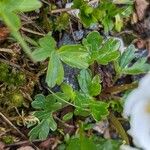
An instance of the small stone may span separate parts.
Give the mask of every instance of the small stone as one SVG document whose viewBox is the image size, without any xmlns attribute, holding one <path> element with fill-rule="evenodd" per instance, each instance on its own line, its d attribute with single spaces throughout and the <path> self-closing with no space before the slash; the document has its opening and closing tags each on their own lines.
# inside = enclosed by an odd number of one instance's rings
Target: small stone
<svg viewBox="0 0 150 150">
<path fill-rule="evenodd" d="M 73 32 L 75 39 L 76 41 L 77 39 L 77 41 L 82 39 L 84 34 L 84 31 L 82 30 L 78 30 L 80 31 L 75 31 Z"/>
<path fill-rule="evenodd" d="M 23 146 L 25 147 L 21 147 L 16 150 L 34 150 L 36 149 L 32 149 L 34 148 L 30 146 Z"/>
</svg>

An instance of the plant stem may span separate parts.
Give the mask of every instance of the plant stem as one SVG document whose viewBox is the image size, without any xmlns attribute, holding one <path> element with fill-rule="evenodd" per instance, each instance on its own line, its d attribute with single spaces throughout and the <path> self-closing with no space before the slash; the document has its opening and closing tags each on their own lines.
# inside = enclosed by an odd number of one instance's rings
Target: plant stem
<svg viewBox="0 0 150 150">
<path fill-rule="evenodd" d="M 22 47 L 24 51 L 32 61 L 34 61 L 31 53 L 32 53 L 30 49 L 26 43 L 23 39 L 20 33 L 19 32 L 15 32 L 14 34 L 13 32 L 13 35 L 20 44 Z"/>
<path fill-rule="evenodd" d="M 110 114 L 110 120 L 116 129 L 117 131 L 120 135 L 123 140 L 125 140 L 126 144 L 129 145 L 130 144 L 129 141 L 128 137 L 124 129 L 118 119 L 118 117 L 117 119 L 111 111 Z"/>
<path fill-rule="evenodd" d="M 77 105 L 71 103 L 62 98 L 56 94 L 49 88 L 48 89 L 55 97 L 63 102 L 72 106 L 76 108 L 83 109 L 81 110 L 88 111 L 89 113 L 89 109 L 85 109 Z"/>
<path fill-rule="evenodd" d="M 130 84 L 117 85 L 117 86 L 109 87 L 103 91 L 105 92 L 103 93 L 108 93 L 115 94 L 123 92 L 123 91 L 135 88 L 139 85 L 138 84 L 137 82 L 134 82 Z"/>
</svg>

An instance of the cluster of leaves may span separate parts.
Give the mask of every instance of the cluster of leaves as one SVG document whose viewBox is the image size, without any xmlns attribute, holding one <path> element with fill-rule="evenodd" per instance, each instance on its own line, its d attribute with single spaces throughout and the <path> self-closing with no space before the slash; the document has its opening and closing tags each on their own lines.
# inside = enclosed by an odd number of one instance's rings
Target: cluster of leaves
<svg viewBox="0 0 150 150">
<path fill-rule="evenodd" d="M 34 115 L 40 120 L 39 124 L 35 127 L 33 128 L 29 134 L 31 139 L 40 138 L 40 139 L 44 139 L 47 137 L 50 130 L 54 131 L 57 129 L 57 125 L 53 118 L 54 113 L 63 108 L 69 105 L 74 106 L 75 108 L 74 112 L 69 112 L 63 116 L 63 121 L 67 121 L 71 119 L 74 115 L 82 116 L 86 117 L 91 115 L 95 121 L 99 121 L 102 119 L 106 118 L 109 113 L 108 110 L 109 105 L 107 103 L 100 101 L 96 101 L 94 97 L 92 96 L 96 96 L 101 93 L 101 88 L 99 76 L 97 75 L 92 78 L 92 76 L 90 70 L 81 70 L 79 77 L 78 75 L 78 79 L 80 86 L 81 90 L 79 91 L 74 91 L 72 87 L 64 82 L 61 86 L 62 92 L 53 93 L 49 95 L 46 98 L 45 96 L 40 94 L 36 96 L 34 102 L 33 100 L 32 105 L 35 109 L 39 109 Z"/>
<path fill-rule="evenodd" d="M 46 81 L 49 87 L 54 87 L 57 83 L 59 86 L 62 82 L 64 77 L 64 71 L 62 62 L 63 62 L 73 67 L 76 67 L 80 69 L 83 69 L 88 67 L 88 52 L 86 48 L 80 44 L 74 45 L 67 45 L 63 46 L 58 49 L 56 47 L 56 41 L 50 35 L 46 35 L 46 36 L 40 39 L 39 42 L 39 46 L 32 54 L 33 58 L 37 61 L 42 61 L 48 58 L 50 59 L 49 61 L 46 79 Z M 78 61 L 75 60 L 79 59 L 78 60 Z"/>
<path fill-rule="evenodd" d="M 118 50 L 120 45 L 118 41 L 112 38 L 108 39 L 109 40 L 104 41 L 102 36 L 96 31 L 92 31 L 94 32 L 89 33 L 85 39 L 83 39 L 82 44 L 68 45 L 61 46 L 58 50 L 56 47 L 56 41 L 49 35 L 47 35 L 39 40 L 39 47 L 37 47 L 32 54 L 32 57 L 37 61 L 42 61 L 48 58 L 50 59 L 47 72 L 46 81 L 49 87 L 53 87 L 57 84 L 60 85 L 63 81 L 64 75 L 64 71 L 62 62 L 72 67 L 75 67 L 81 69 L 85 69 L 87 68 L 96 61 L 100 64 L 106 65 L 107 64 L 113 60 L 117 59 L 118 58 L 120 54 Z"/>
<path fill-rule="evenodd" d="M 111 108 L 119 110 L 119 104 L 114 102 L 113 100 L 107 101 L 97 98 L 101 94 L 102 88 L 101 83 L 101 79 L 99 75 L 93 75 L 91 71 L 87 68 L 92 64 L 96 63 L 100 65 L 106 65 L 110 63 L 114 64 L 114 68 L 116 72 L 116 80 L 123 75 L 135 75 L 148 72 L 150 69 L 150 65 L 146 62 L 147 58 L 135 58 L 135 47 L 131 45 L 121 54 L 119 50 L 120 45 L 119 41 L 113 38 L 104 39 L 96 30 L 90 33 L 82 40 L 81 44 L 68 45 L 64 45 L 58 48 L 56 42 L 52 36 L 48 34 L 39 40 L 38 45 L 32 53 L 19 32 L 21 26 L 21 22 L 19 16 L 20 13 L 34 10 L 41 7 L 41 3 L 37 0 L 21 0 L 17 1 L 13 0 L 0 0 L 0 19 L 2 19 L 10 29 L 12 34 L 20 43 L 28 55 L 36 61 L 42 61 L 49 60 L 46 78 L 46 82 L 50 88 L 54 87 L 56 84 L 61 86 L 61 92 L 57 92 L 55 93 L 49 89 L 51 93 L 47 96 L 40 94 L 36 95 L 34 100 L 32 103 L 32 107 L 36 110 L 34 114 L 38 121 L 36 125 L 29 133 L 30 139 L 37 139 L 35 138 L 46 139 L 50 132 L 57 130 L 57 124 L 56 120 L 57 114 L 60 110 L 64 109 L 69 105 L 75 108 L 63 116 L 62 122 L 66 122 L 76 116 L 81 116 L 84 118 L 90 117 L 93 122 L 98 122 L 104 119 L 106 119 L 109 114 L 109 108 Z M 89 27 L 92 23 L 102 23 L 104 30 L 107 33 L 114 28 L 119 32 L 123 26 L 123 18 L 129 16 L 132 10 L 132 6 L 128 5 L 123 7 L 119 7 L 110 1 L 108 0 L 102 0 L 98 6 L 90 6 L 85 0 L 73 0 L 73 8 L 76 8 L 80 10 L 79 16 L 85 27 Z M 93 137 L 88 138 L 84 132 L 81 126 L 78 134 L 69 139 L 64 149 L 70 150 L 75 149 L 83 150 L 84 149 L 90 150 L 119 149 L 120 143 L 113 140 L 106 140 Z M 0 77 L 0 81 L 10 84 L 18 85 L 25 80 L 22 73 L 10 73 L 10 69 L 8 65 L 0 63 L 0 69 L 1 73 Z M 70 85 L 63 83 L 64 77 L 64 70 L 63 65 L 64 63 L 75 68 L 81 69 L 80 73 L 78 76 L 78 82 L 80 87 L 79 91 L 73 89 Z M 69 18 L 68 14 L 64 13 L 56 19 L 55 30 L 64 30 Z M 21 93 L 16 91 L 16 94 L 10 94 L 12 105 L 17 107 L 22 105 L 23 101 L 23 97 Z"/>
<path fill-rule="evenodd" d="M 107 140 L 96 136 L 92 136 L 88 138 L 84 133 L 80 131 L 80 134 L 73 137 L 69 140 L 66 142 L 68 143 L 67 148 L 65 145 L 63 149 L 62 147 L 61 150 L 64 150 L 66 148 L 68 150 L 77 150 L 75 149 L 82 150 L 84 149 L 89 150 L 108 150 L 106 149 L 111 150 L 118 150 L 120 148 L 121 142 L 118 140 L 107 139 Z"/>
<path fill-rule="evenodd" d="M 131 46 L 127 47 L 120 57 L 119 57 L 117 61 L 115 61 L 115 69 L 118 76 L 119 77 L 123 75 L 135 75 L 148 72 L 150 69 L 150 64 L 147 63 L 147 57 L 144 57 L 136 58 L 135 51 L 136 53 L 136 49 L 133 45 L 129 45 Z"/>
<path fill-rule="evenodd" d="M 94 23 L 100 22 L 103 26 L 106 33 L 114 28 L 117 30 L 115 31 L 121 31 L 121 29 L 123 26 L 123 19 L 127 17 L 131 14 L 132 10 L 132 5 L 128 5 L 123 7 L 117 7 L 117 5 L 108 0 L 105 0 L 101 1 L 99 5 L 95 8 L 89 5 L 87 1 L 81 0 L 74 0 L 73 3 L 73 8 L 76 8 L 80 10 L 79 16 L 84 26 L 88 27 Z"/>
<path fill-rule="evenodd" d="M 30 11 L 35 10 L 41 7 L 41 3 L 37 0 L 21 0 L 17 1 L 13 0 L 1 0 L 0 3 L 0 19 L 2 19 L 9 28 L 11 31 L 11 33 L 21 45 L 24 49 L 24 50 L 28 55 L 28 56 L 32 58 L 31 56 L 31 52 L 29 47 L 28 47 L 26 43 L 23 39 L 18 30 L 21 28 L 21 22 L 18 14 L 25 12 L 29 12 Z"/>
<path fill-rule="evenodd" d="M 82 44 L 78 44 L 61 46 L 61 47 L 57 49 L 56 46 L 56 42 L 53 37 L 49 34 L 39 40 L 39 45 L 34 51 L 31 56 L 37 61 L 43 61 L 49 58 L 48 70 L 47 71 L 46 81 L 49 87 L 53 87 L 57 84 L 59 85 L 63 82 L 64 76 L 63 62 L 64 63 L 68 64 L 67 65 L 81 69 L 86 69 L 96 61 L 99 64 L 106 65 L 111 62 L 114 61 L 116 70 L 116 73 L 121 75 L 124 74 L 137 74 L 146 72 L 149 70 L 149 66 L 146 62 L 146 58 L 139 59 L 138 61 L 131 66 L 131 62 L 135 57 L 135 47 L 132 45 L 128 47 L 122 55 L 121 55 L 119 50 L 118 50 L 120 46 L 120 42 L 117 40 L 113 38 L 108 38 L 110 39 L 104 40 L 103 38 L 97 31 L 93 31 L 87 35 L 87 37 L 82 40 Z"/>
<path fill-rule="evenodd" d="M 118 78 L 125 74 L 131 74 L 131 75 L 144 73 L 150 70 L 150 65 L 146 63 L 146 58 L 139 58 L 134 64 L 135 54 L 135 47 L 132 45 L 130 46 L 121 54 L 119 50 L 118 50 L 120 45 L 119 41 L 113 38 L 109 38 L 105 40 L 97 31 L 93 31 L 87 35 L 87 37 L 82 40 L 82 44 L 70 45 L 61 46 L 59 49 L 56 49 L 56 42 L 49 34 L 39 40 L 39 46 L 32 54 L 35 60 L 42 61 L 48 58 L 50 59 L 48 66 L 46 81 L 49 87 L 54 87 L 56 84 L 61 85 L 62 92 L 53 93 L 49 95 L 46 98 L 42 95 L 38 95 L 32 103 L 32 106 L 36 109 L 40 109 L 34 114 L 40 121 L 38 125 L 31 130 L 30 135 L 31 139 L 35 138 L 39 138 L 43 139 L 46 138 L 51 128 L 52 132 L 57 129 L 57 125 L 53 117 L 54 114 L 61 109 L 69 105 L 73 106 L 75 108 L 73 112 L 69 112 L 63 117 L 64 121 L 71 119 L 73 115 L 77 115 L 85 117 L 92 116 L 94 121 L 99 121 L 107 117 L 109 113 L 109 107 L 116 107 L 114 101 L 105 102 L 101 100 L 95 98 L 95 96 L 100 95 L 102 89 L 101 84 L 100 76 L 98 75 L 92 76 L 92 72 L 87 67 L 95 62 L 99 64 L 106 65 L 111 62 L 113 62 L 116 73 L 116 75 Z M 80 87 L 79 91 L 74 90 L 69 84 L 63 83 L 64 73 L 63 66 L 62 62 L 74 67 L 81 69 L 80 73 L 78 76 L 78 82 Z"/>
</svg>

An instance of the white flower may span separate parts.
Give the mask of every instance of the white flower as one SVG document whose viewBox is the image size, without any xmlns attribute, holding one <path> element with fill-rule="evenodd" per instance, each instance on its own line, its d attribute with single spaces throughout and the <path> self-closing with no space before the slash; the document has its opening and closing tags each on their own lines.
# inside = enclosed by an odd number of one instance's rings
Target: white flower
<svg viewBox="0 0 150 150">
<path fill-rule="evenodd" d="M 139 87 L 129 94 L 124 106 L 124 110 L 123 114 L 125 118 L 130 117 L 130 121 L 131 129 L 129 130 L 129 134 L 133 137 L 133 141 L 135 145 L 144 149 L 145 150 L 150 150 L 150 73 L 149 73 L 140 81 L 139 86 Z"/>
</svg>

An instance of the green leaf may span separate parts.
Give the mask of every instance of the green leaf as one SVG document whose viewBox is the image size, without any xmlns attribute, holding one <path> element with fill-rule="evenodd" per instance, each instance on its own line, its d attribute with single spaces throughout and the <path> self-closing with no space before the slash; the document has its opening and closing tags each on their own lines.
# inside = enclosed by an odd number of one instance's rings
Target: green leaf
<svg viewBox="0 0 150 150">
<path fill-rule="evenodd" d="M 5 11 L 1 13 L 0 16 L 2 16 L 2 17 L 4 21 L 13 33 L 17 32 L 21 26 L 21 22 L 19 17 L 17 17 L 19 16 L 15 14 L 15 13 L 7 11 Z"/>
<path fill-rule="evenodd" d="M 120 32 L 123 26 L 123 21 L 120 15 L 119 14 L 115 16 L 115 28 L 117 32 Z"/>
<path fill-rule="evenodd" d="M 17 14 L 17 9 L 22 13 L 24 11 L 28 11 L 32 10 L 41 6 L 41 3 L 37 0 L 17 0 L 19 1 L 11 0 L 1 0 L 0 3 L 0 16 L 1 18 L 4 22 L 9 28 L 11 32 L 11 33 L 14 37 L 19 43 L 23 48 L 23 49 L 28 56 L 33 60 L 30 49 L 24 40 L 21 35 L 18 31 L 20 29 L 21 25 L 20 19 L 18 15 Z"/>
<path fill-rule="evenodd" d="M 67 150 L 96 150 L 96 147 L 92 140 L 84 136 L 79 138 L 74 138 L 69 141 L 69 146 L 68 144 Z"/>
<path fill-rule="evenodd" d="M 92 31 L 94 32 L 90 32 L 87 36 L 86 39 L 87 45 L 88 43 L 91 47 L 91 51 L 94 51 L 99 50 L 100 47 L 102 43 L 103 38 L 104 37 L 100 36 L 99 32 L 95 31 Z"/>
<path fill-rule="evenodd" d="M 57 100 L 56 97 L 52 94 L 48 94 L 50 95 L 46 96 L 46 99 L 44 109 L 50 111 L 54 112 L 62 108 L 62 103 Z"/>
<path fill-rule="evenodd" d="M 51 113 L 49 120 L 49 126 L 52 131 L 55 131 L 57 128 L 57 124 L 53 118 L 52 114 Z"/>
<path fill-rule="evenodd" d="M 55 131 L 57 129 L 57 125 L 52 116 L 53 115 L 49 113 L 49 116 L 48 117 L 43 119 L 40 123 L 29 132 L 30 139 L 35 139 L 39 138 L 37 139 L 42 139 L 42 140 L 46 139 L 49 133 L 50 129 L 53 131 Z"/>
<path fill-rule="evenodd" d="M 44 106 L 45 96 L 43 94 L 39 94 L 35 96 L 35 100 L 31 103 L 32 107 L 36 109 L 42 109 Z"/>
<path fill-rule="evenodd" d="M 89 95 L 94 96 L 95 96 L 99 95 L 101 91 L 101 87 L 99 75 L 98 75 L 94 76 L 94 77 L 88 87 L 89 91 Z"/>
<path fill-rule="evenodd" d="M 103 26 L 104 26 L 104 32 L 107 33 L 113 29 L 114 25 L 113 20 L 112 22 L 111 18 L 106 17 L 101 21 Z"/>
<path fill-rule="evenodd" d="M 52 36 L 48 35 L 46 35 L 46 36 L 40 39 L 39 41 L 40 47 L 35 50 L 34 51 L 32 54 L 33 58 L 37 61 L 43 61 L 47 58 L 50 57 L 52 52 L 55 51 L 56 47 L 56 42 L 53 38 Z"/>
<path fill-rule="evenodd" d="M 139 74 L 146 73 L 149 71 L 150 71 L 150 64 L 146 63 L 147 59 L 148 58 L 142 58 L 140 59 L 136 62 L 130 67 L 123 69 L 123 73 L 126 74 L 135 75 Z"/>
<path fill-rule="evenodd" d="M 72 87 L 68 84 L 64 83 L 63 84 L 62 82 L 61 89 L 66 96 L 68 96 L 72 101 L 75 97 L 75 92 L 74 92 Z"/>
<path fill-rule="evenodd" d="M 64 77 L 64 73 L 63 66 L 56 52 L 52 52 L 51 55 L 50 61 L 49 61 L 47 73 L 46 77 L 46 81 L 49 87 L 54 87 L 57 83 L 59 86 L 62 82 Z"/>
<path fill-rule="evenodd" d="M 93 117 L 96 121 L 101 121 L 101 120 L 106 118 L 107 117 L 109 113 L 108 108 L 109 105 L 107 103 L 98 101 L 97 102 L 91 101 L 90 106 L 91 113 Z"/>
<path fill-rule="evenodd" d="M 92 80 L 92 76 L 90 70 L 81 70 L 79 75 L 78 77 L 78 81 L 81 89 L 84 93 L 89 95 L 92 96 L 98 96 L 96 95 L 100 94 L 101 90 L 100 79 L 98 75 L 96 75 Z"/>
<path fill-rule="evenodd" d="M 92 138 L 95 145 L 96 145 L 97 149 L 98 150 L 119 150 L 122 143 L 120 140 L 106 139 L 98 137 L 100 136 L 96 136 Z"/>
<path fill-rule="evenodd" d="M 66 46 L 62 46 L 58 51 L 58 53 L 62 61 L 67 64 L 71 66 L 71 67 L 75 67 L 81 69 L 87 68 L 89 66 L 88 63 L 88 56 L 89 56 L 88 52 L 83 46 L 79 45 L 64 45 Z"/>
<path fill-rule="evenodd" d="M 16 0 L 18 1 L 12 0 L 8 0 L 10 1 L 6 0 L 9 1 L 5 4 L 7 4 L 6 8 L 10 11 L 25 12 L 32 11 L 37 9 L 41 7 L 42 5 L 42 3 L 38 0 Z"/>
<path fill-rule="evenodd" d="M 132 45 L 130 45 L 123 53 L 120 57 L 117 63 L 117 64 L 119 68 L 119 74 L 126 74 L 135 75 L 148 72 L 150 70 L 150 66 L 147 62 L 146 64 L 147 58 L 135 58 L 135 50 L 136 50 L 134 46 Z M 133 63 L 132 61 L 134 61 L 132 60 L 136 59 L 136 62 Z"/>
<path fill-rule="evenodd" d="M 90 83 L 92 79 L 91 71 L 89 70 L 81 70 L 79 75 L 78 76 L 78 80 L 80 87 L 83 92 L 88 94 L 89 93 L 88 90 L 88 86 Z"/>
<path fill-rule="evenodd" d="M 119 57 L 120 53 L 118 50 L 120 46 L 120 42 L 118 40 L 111 38 L 109 38 L 103 45 L 101 49 L 100 47 L 99 54 L 97 57 L 97 61 L 100 65 L 101 64 L 105 65 L 112 61 L 117 59 Z"/>
<path fill-rule="evenodd" d="M 132 45 L 130 45 L 127 49 L 126 48 L 120 57 L 119 60 L 119 65 L 122 69 L 127 67 L 128 64 L 133 60 L 135 56 L 134 51 L 135 53 L 135 47 Z"/>
<path fill-rule="evenodd" d="M 49 120 L 44 120 L 41 122 L 35 127 L 30 131 L 28 135 L 30 136 L 30 140 L 32 140 L 37 139 L 37 138 L 42 140 L 46 139 L 49 133 Z"/>
<path fill-rule="evenodd" d="M 84 0 L 73 0 L 73 8 L 79 8 L 85 3 Z"/>
<path fill-rule="evenodd" d="M 48 135 L 50 130 L 49 127 L 50 120 L 48 118 L 47 120 L 45 120 L 42 122 L 40 123 L 42 123 L 39 133 L 38 137 L 39 135 L 39 139 L 46 139 Z"/>
<path fill-rule="evenodd" d="M 41 7 L 41 2 L 37 0 L 17 0 L 19 1 L 11 0 L 4 0 L 0 2 L 0 9 L 1 7 L 0 11 L 4 11 L 15 12 L 25 12 L 35 10 Z"/>
<path fill-rule="evenodd" d="M 89 111 L 87 111 L 89 106 L 89 103 L 91 99 L 91 97 L 89 97 L 86 95 L 82 93 L 78 92 L 76 92 L 76 96 L 74 100 L 74 104 L 77 106 L 74 112 L 75 115 L 84 116 L 85 117 L 89 115 Z"/>
<path fill-rule="evenodd" d="M 94 14 L 92 14 L 94 9 L 92 7 L 85 3 L 85 4 L 80 7 L 80 11 L 79 16 L 81 21 L 85 27 L 88 27 L 93 24 L 97 22 L 97 19 L 92 15 Z"/>
<path fill-rule="evenodd" d="M 30 139 L 34 139 L 38 138 L 41 139 L 46 139 L 48 135 L 50 130 L 55 131 L 57 129 L 57 125 L 54 119 L 53 118 L 53 112 L 54 112 L 62 108 L 62 104 L 56 100 L 54 96 L 52 94 L 48 95 L 45 99 L 44 95 L 40 94 L 36 95 L 35 99 L 32 103 L 32 106 L 37 109 L 41 109 L 34 113 L 34 116 L 38 118 L 40 122 L 39 122 L 37 126 L 36 126 L 31 130 L 29 134 L 30 138 Z"/>
<path fill-rule="evenodd" d="M 83 24 L 83 25 L 88 27 L 89 26 L 93 23 L 97 21 L 96 20 L 92 14 L 93 10 L 93 8 L 86 3 L 84 4 L 80 7 L 80 11 L 79 16 Z"/>
<path fill-rule="evenodd" d="M 121 16 L 125 17 L 129 17 L 129 15 L 131 15 L 133 11 L 133 6 L 131 5 L 129 5 L 127 6 L 122 9 Z M 132 2 L 133 4 L 133 1 Z"/>
<path fill-rule="evenodd" d="M 71 119 L 73 117 L 73 113 L 71 112 L 68 113 L 63 116 L 63 121 L 67 121 Z"/>
<path fill-rule="evenodd" d="M 49 118 L 51 111 L 52 110 L 44 110 L 44 107 L 43 110 L 41 110 L 34 112 L 34 116 L 35 116 L 41 121 L 46 119 Z"/>
<path fill-rule="evenodd" d="M 16 9 L 18 11 L 23 12 L 27 12 L 35 10 L 41 7 L 42 5 L 42 3 L 38 0 L 22 0 L 22 4 L 20 1 L 20 5 L 18 0 L 17 3 L 19 3 L 15 5 L 17 6 Z"/>
</svg>

